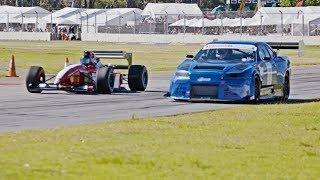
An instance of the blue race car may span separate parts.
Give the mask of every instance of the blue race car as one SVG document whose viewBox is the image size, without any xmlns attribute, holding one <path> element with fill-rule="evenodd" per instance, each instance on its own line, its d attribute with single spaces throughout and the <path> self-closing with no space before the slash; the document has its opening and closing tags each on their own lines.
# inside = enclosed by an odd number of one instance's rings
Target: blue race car
<svg viewBox="0 0 320 180">
<path fill-rule="evenodd" d="M 299 45 L 293 44 L 289 44 L 277 43 L 269 44 L 262 42 L 226 41 L 215 41 L 204 46 L 195 56 L 191 55 L 187 55 L 187 59 L 178 66 L 176 71 L 171 80 L 169 89 L 167 96 L 176 100 L 207 100 L 248 101 L 257 102 L 261 99 L 274 98 L 280 101 L 287 101 L 290 93 L 290 78 L 291 72 L 289 59 L 284 56 L 280 56 L 272 49 L 297 49 Z"/>
</svg>

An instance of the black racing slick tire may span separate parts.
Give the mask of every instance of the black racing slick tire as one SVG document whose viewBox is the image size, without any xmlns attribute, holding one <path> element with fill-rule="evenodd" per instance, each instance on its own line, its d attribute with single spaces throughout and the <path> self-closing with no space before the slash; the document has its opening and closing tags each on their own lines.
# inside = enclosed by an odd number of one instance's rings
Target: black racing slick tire
<svg viewBox="0 0 320 180">
<path fill-rule="evenodd" d="M 131 91 L 145 91 L 146 87 L 147 89 L 148 81 L 148 74 L 147 69 L 145 66 L 141 65 L 131 65 L 129 69 L 128 76 L 128 84 Z"/>
<path fill-rule="evenodd" d="M 26 87 L 28 91 L 28 92 L 33 93 L 41 93 L 42 91 L 43 90 L 39 88 L 39 84 L 41 83 L 45 83 L 45 73 L 43 68 L 41 67 L 35 66 L 31 66 L 29 69 L 29 70 L 26 77 Z"/>
<path fill-rule="evenodd" d="M 287 102 L 289 98 L 290 92 L 290 79 L 289 75 L 286 75 L 284 81 L 284 83 L 282 89 L 282 95 L 283 96 L 279 97 L 279 101 L 285 103 L 283 102 Z"/>
<path fill-rule="evenodd" d="M 97 77 L 97 92 L 101 94 L 111 94 L 113 92 L 114 88 L 114 79 L 113 68 L 109 67 L 102 67 L 98 70 Z"/>
<path fill-rule="evenodd" d="M 255 77 L 254 82 L 254 98 L 251 102 L 255 104 L 259 103 L 261 95 L 261 82 L 259 78 L 257 77 Z"/>
</svg>

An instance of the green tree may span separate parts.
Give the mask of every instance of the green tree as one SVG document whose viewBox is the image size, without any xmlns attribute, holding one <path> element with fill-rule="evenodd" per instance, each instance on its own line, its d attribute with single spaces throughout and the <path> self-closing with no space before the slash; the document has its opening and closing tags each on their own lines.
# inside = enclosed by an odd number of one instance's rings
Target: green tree
<svg viewBox="0 0 320 180">
<path fill-rule="evenodd" d="M 199 7 L 202 9 L 212 9 L 220 5 L 225 5 L 225 1 L 221 0 L 202 0 L 198 2 Z"/>
<path fill-rule="evenodd" d="M 281 6 L 284 7 L 290 7 L 295 6 L 295 2 L 297 1 L 294 0 L 281 0 L 280 3 Z"/>
<path fill-rule="evenodd" d="M 320 6 L 320 0 L 306 0 L 305 3 L 307 6 Z"/>
<path fill-rule="evenodd" d="M 6 5 L 15 6 L 16 2 L 16 0 L 0 0 L 1 5 Z"/>
<path fill-rule="evenodd" d="M 51 4 L 49 0 L 40 0 L 39 5 L 41 7 L 48 10 L 52 10 L 52 8 Z"/>
<path fill-rule="evenodd" d="M 96 0 L 95 6 L 93 7 L 98 8 L 122 8 L 126 7 L 127 2 L 125 1 L 127 0 Z"/>
</svg>

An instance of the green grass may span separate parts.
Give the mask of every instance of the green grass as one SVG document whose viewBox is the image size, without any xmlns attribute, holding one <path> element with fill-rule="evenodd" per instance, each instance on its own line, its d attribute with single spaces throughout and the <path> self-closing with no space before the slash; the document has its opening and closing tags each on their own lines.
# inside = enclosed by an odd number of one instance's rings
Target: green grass
<svg viewBox="0 0 320 180">
<path fill-rule="evenodd" d="M 320 46 L 307 46 L 306 45 L 305 50 L 303 57 L 298 57 L 297 52 L 297 50 L 280 50 L 280 54 L 283 55 L 281 54 L 288 56 L 292 62 L 293 67 L 294 66 L 307 65 L 316 65 L 320 64 Z"/>
<path fill-rule="evenodd" d="M 0 133 L 0 179 L 15 179 L 19 178 L 36 179 L 76 179 L 80 178 L 85 179 L 105 179 L 116 178 L 159 179 L 163 178 L 180 179 L 218 178 L 229 179 L 316 179 L 320 177 L 320 101 L 310 103 L 248 106 L 244 107 L 168 117 L 137 119 L 66 128 L 5 133 Z"/>
<path fill-rule="evenodd" d="M 186 54 L 195 54 L 203 45 L 172 45 L 130 44 L 123 44 L 95 42 L 63 41 L 39 42 L 41 41 L 0 41 L 0 47 L 1 52 L 0 57 L 0 64 L 6 66 L 7 66 L 12 54 L 14 54 L 16 58 L 16 64 L 20 72 L 23 71 L 32 65 L 44 66 L 46 72 L 55 73 L 63 67 L 65 58 L 68 57 L 71 61 L 71 63 L 77 63 L 84 50 L 124 50 L 129 52 L 133 52 L 135 64 L 143 64 L 147 66 L 150 71 L 173 71 L 179 63 L 183 60 Z M 305 57 L 299 58 L 296 50 L 291 50 L 281 51 L 281 54 L 288 55 L 292 60 L 294 65 L 307 65 L 320 64 L 320 47 L 316 46 L 306 47 Z M 0 71 L 4 72 L 3 67 Z"/>
<path fill-rule="evenodd" d="M 1 53 L 0 58 L 0 63 L 7 65 L 13 53 L 16 57 L 16 64 L 18 68 L 25 69 L 30 66 L 33 65 L 43 66 L 47 72 L 56 72 L 63 68 L 65 59 L 67 56 L 71 61 L 71 63 L 79 63 L 79 60 L 82 55 L 84 50 L 123 50 L 129 52 L 133 52 L 133 60 L 134 64 L 143 64 L 147 66 L 150 71 L 163 71 L 174 70 L 176 66 L 188 53 L 194 54 L 201 46 L 197 45 L 188 45 L 184 46 L 180 45 L 175 46 L 142 44 L 116 44 L 96 42 L 64 41 L 41 42 L 33 41 L 1 41 L 0 44 Z M 120 61 L 120 63 L 126 63 L 126 61 Z"/>
</svg>

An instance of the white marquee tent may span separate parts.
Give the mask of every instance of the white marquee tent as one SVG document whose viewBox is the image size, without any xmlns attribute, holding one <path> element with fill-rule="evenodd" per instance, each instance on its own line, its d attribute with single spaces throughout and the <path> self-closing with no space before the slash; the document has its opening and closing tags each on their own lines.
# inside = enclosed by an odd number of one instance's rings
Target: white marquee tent
<svg viewBox="0 0 320 180">
<path fill-rule="evenodd" d="M 175 22 L 177 19 L 188 17 L 198 17 L 198 18 L 203 16 L 203 14 L 201 10 L 198 6 L 197 4 L 174 3 L 148 3 L 144 9 L 141 14 L 143 17 L 155 19 L 160 16 L 163 17 L 167 16 L 168 18 L 168 22 L 171 23 Z"/>
<path fill-rule="evenodd" d="M 8 6 L 4 5 L 6 6 L 0 6 L 0 23 L 6 23 L 8 28 L 9 24 L 15 23 L 24 24 L 35 24 L 36 26 L 37 27 L 44 28 L 45 24 L 45 22 L 42 18 L 50 13 L 50 12 L 42 8 L 37 6 L 35 7 L 22 7 Z"/>
<path fill-rule="evenodd" d="M 199 27 L 197 28 L 204 27 L 212 27 L 216 25 L 213 21 L 206 18 L 202 18 L 204 19 L 199 19 L 198 21 L 188 25 L 190 26 L 188 27 Z"/>
<path fill-rule="evenodd" d="M 67 7 L 67 8 L 62 9 L 55 12 L 51 15 L 47 15 L 44 19 L 47 23 L 53 23 L 59 25 L 77 25 L 82 26 L 83 32 L 96 32 L 99 26 L 122 26 L 127 25 L 127 22 L 135 22 L 140 19 L 142 10 L 135 8 L 125 8 L 103 9 L 93 9 L 71 8 Z"/>
<path fill-rule="evenodd" d="M 197 4 L 193 4 L 177 3 L 148 3 L 144 9 L 142 13 L 143 16 L 150 16 L 153 18 L 157 15 L 164 15 L 168 14 L 173 15 L 185 15 L 202 16 L 203 14 L 201 10 L 198 6 Z"/>
<path fill-rule="evenodd" d="M 262 25 L 290 25 L 294 23 L 297 23 L 302 24 L 303 21 L 306 25 L 310 21 L 311 21 L 320 17 L 320 7 L 318 6 L 310 6 L 306 7 L 261 7 L 253 17 L 249 26 L 257 26 L 261 25 L 261 21 L 262 21 Z"/>
</svg>

